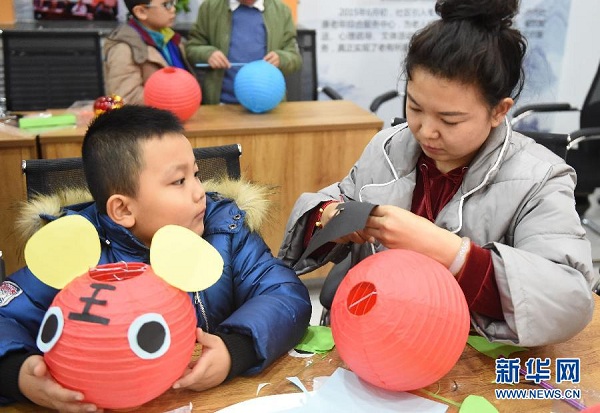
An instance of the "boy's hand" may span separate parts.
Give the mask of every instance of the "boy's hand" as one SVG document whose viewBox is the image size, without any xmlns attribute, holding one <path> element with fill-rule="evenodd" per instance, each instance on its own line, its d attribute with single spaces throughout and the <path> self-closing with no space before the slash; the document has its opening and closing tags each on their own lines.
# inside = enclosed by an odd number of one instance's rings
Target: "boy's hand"
<svg viewBox="0 0 600 413">
<path fill-rule="evenodd" d="M 32 355 L 26 359 L 21 368 L 19 374 L 19 387 L 23 395 L 32 402 L 40 406 L 51 408 L 63 412 L 73 413 L 86 412 L 102 412 L 94 404 L 86 403 L 82 403 L 84 396 L 81 392 L 70 390 L 63 387 L 52 378 L 49 373 L 43 357 L 38 355 Z"/>
<path fill-rule="evenodd" d="M 200 328 L 197 328 L 197 342 L 202 345 L 202 350 L 201 355 L 195 363 L 190 363 L 190 365 L 184 372 L 182 376 L 173 386 L 174 389 L 181 388 L 186 388 L 197 391 L 205 390 L 216 386 L 222 383 L 226 378 L 229 373 L 231 365 L 231 358 L 228 350 L 221 338 L 215 335 L 203 332 Z"/>
<path fill-rule="evenodd" d="M 212 69 L 228 69 L 232 66 L 231 65 L 227 57 L 219 50 L 215 50 L 211 55 L 208 60 L 208 63 Z"/>
<path fill-rule="evenodd" d="M 272 51 L 270 52 L 262 59 L 270 63 L 276 67 L 279 67 L 280 63 L 280 59 L 278 54 L 276 52 Z"/>
</svg>

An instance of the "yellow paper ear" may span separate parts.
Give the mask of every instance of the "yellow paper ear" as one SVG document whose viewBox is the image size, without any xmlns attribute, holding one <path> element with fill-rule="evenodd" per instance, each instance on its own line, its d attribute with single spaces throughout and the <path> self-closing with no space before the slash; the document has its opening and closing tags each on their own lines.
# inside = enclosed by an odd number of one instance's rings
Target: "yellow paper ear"
<svg viewBox="0 0 600 413">
<path fill-rule="evenodd" d="M 153 269 L 156 274 L 170 284 L 184 291 L 190 292 L 203 290 L 214 284 L 221 276 L 224 264 L 222 257 L 216 249 L 201 237 L 189 229 L 174 225 L 167 225 L 156 232 L 152 240 L 150 252 L 150 262 Z"/>
<path fill-rule="evenodd" d="M 77 215 L 70 215 L 58 219 L 44 226 L 31 237 L 26 245 L 24 253 L 27 265 L 32 273 L 44 283 L 54 288 L 61 289 L 73 279 L 89 270 L 89 268 L 96 266 L 101 256 L 101 248 L 98 234 L 94 226 L 84 217 Z"/>
</svg>

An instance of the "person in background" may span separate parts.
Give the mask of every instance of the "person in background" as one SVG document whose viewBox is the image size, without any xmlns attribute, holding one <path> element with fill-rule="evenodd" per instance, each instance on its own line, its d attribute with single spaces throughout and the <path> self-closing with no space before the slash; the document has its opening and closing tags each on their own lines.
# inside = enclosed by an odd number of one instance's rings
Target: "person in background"
<svg viewBox="0 0 600 413">
<path fill-rule="evenodd" d="M 199 7 L 197 20 L 190 31 L 185 51 L 191 63 L 207 63 L 212 70 L 207 71 L 202 82 L 204 104 L 238 103 L 233 90 L 234 79 L 241 66 L 232 66 L 232 63 L 246 63 L 262 59 L 276 66 L 285 74 L 293 73 L 301 68 L 302 59 L 298 49 L 296 30 L 289 7 L 278 0 L 205 0 Z"/>
<path fill-rule="evenodd" d="M 151 75 L 162 68 L 171 66 L 183 69 L 193 73 L 193 69 L 186 60 L 184 46 L 184 39 L 170 28 L 175 23 L 176 9 L 176 0 L 125 0 L 125 4 L 130 14 L 128 21 L 114 30 L 105 40 L 103 51 L 105 59 L 105 90 L 107 94 L 115 94 L 121 96 L 126 104 L 144 104 L 144 85 Z"/>
<path fill-rule="evenodd" d="M 103 0 L 99 0 L 95 6 L 94 15 L 94 20 L 115 20 L 116 16 L 114 8 L 107 5 L 105 3 Z"/>
<path fill-rule="evenodd" d="M 71 9 L 71 14 L 74 16 L 83 17 L 87 17 L 88 11 L 88 5 L 84 4 L 83 0 L 77 0 L 77 1 L 73 6 Z"/>
<path fill-rule="evenodd" d="M 512 130 L 506 116 L 523 87 L 523 61 L 527 41 L 511 23 L 518 10 L 518 0 L 438 0 L 434 9 L 441 17 L 413 35 L 410 41 L 404 66 L 407 83 L 406 123 L 380 132 L 371 141 L 346 177 L 316 193 L 305 193 L 297 200 L 288 222 L 279 256 L 300 274 L 314 269 L 329 261 L 339 262 L 347 256 L 352 266 L 366 257 L 385 249 L 408 249 L 425 255 L 447 267 L 456 278 L 465 295 L 475 330 L 489 340 L 529 347 L 565 341 L 580 332 L 591 320 L 594 307 L 592 288 L 595 282 L 590 245 L 575 208 L 575 171 L 560 158 L 531 139 Z M 312 236 L 331 220 L 339 202 L 362 201 L 376 205 L 363 228 L 324 246 L 305 259 L 302 255 Z"/>
<path fill-rule="evenodd" d="M 102 245 L 100 264 L 119 262 L 149 262 L 151 241 L 156 231 L 166 225 L 180 225 L 200 235 L 218 251 L 224 260 L 223 272 L 217 282 L 205 290 L 189 294 L 197 317 L 197 341 L 202 347 L 202 353 L 172 386 L 199 391 L 214 387 L 226 380 L 242 374 L 257 374 L 298 343 L 305 333 L 311 314 L 311 305 L 307 288 L 290 268 L 274 257 L 258 232 L 261 220 L 269 218 L 259 187 L 240 180 L 218 183 L 241 203 L 216 192 L 206 192 L 197 175 L 198 169 L 191 145 L 179 120 L 170 112 L 146 106 L 127 105 L 100 115 L 90 125 L 83 140 L 82 155 L 85 175 L 93 200 L 85 194 L 54 194 L 37 200 L 25 209 L 19 233 L 32 235 L 49 220 L 54 220 L 64 215 L 79 215 L 90 221 L 97 229 Z M 45 313 L 58 291 L 40 282 L 26 266 L 12 274 L 0 287 L 0 405 L 16 400 L 29 400 L 38 405 L 71 412 L 94 412 L 100 407 L 82 401 L 85 395 L 61 386 L 49 375 L 47 367 L 36 345 L 37 332 Z"/>
</svg>

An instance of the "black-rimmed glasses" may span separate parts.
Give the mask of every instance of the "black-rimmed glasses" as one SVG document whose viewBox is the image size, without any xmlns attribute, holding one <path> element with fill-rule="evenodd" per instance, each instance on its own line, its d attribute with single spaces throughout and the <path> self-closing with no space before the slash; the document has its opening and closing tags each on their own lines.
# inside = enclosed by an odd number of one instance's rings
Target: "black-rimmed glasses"
<svg viewBox="0 0 600 413">
<path fill-rule="evenodd" d="M 176 6 L 177 2 L 177 0 L 169 0 L 157 5 L 153 5 L 151 4 L 143 5 L 147 8 L 157 7 L 161 6 L 165 8 L 167 10 L 171 10 Z"/>
</svg>

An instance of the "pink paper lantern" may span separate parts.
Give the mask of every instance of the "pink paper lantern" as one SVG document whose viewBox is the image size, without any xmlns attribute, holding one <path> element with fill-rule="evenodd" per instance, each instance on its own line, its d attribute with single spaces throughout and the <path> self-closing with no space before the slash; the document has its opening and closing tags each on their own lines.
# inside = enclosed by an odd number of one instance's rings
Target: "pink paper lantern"
<svg viewBox="0 0 600 413">
<path fill-rule="evenodd" d="M 61 386 L 83 392 L 86 401 L 108 409 L 126 409 L 139 406 L 155 398 L 168 389 L 181 375 L 190 361 L 195 345 L 196 316 L 188 294 L 170 285 L 154 274 L 150 266 L 142 263 L 117 263 L 99 266 L 76 278 L 57 294 L 41 325 L 37 342 L 42 351 L 51 375 Z"/>
<path fill-rule="evenodd" d="M 465 297 L 456 280 L 444 266 L 424 255 L 412 251 L 395 249 L 378 253 L 365 259 L 350 270 L 340 285 L 333 300 L 331 311 L 331 324 L 334 341 L 341 357 L 360 378 L 376 386 L 393 391 L 408 391 L 425 387 L 435 382 L 449 372 L 458 360 L 466 344 L 470 327 L 470 317 Z"/>
<path fill-rule="evenodd" d="M 183 122 L 190 118 L 197 110 L 201 104 L 202 96 L 201 90 L 198 82 L 194 76 L 185 70 L 174 67 L 166 67 L 157 71 L 150 76 L 144 86 L 144 101 L 146 105 L 161 109 L 168 110 L 172 112 Z"/>
</svg>

